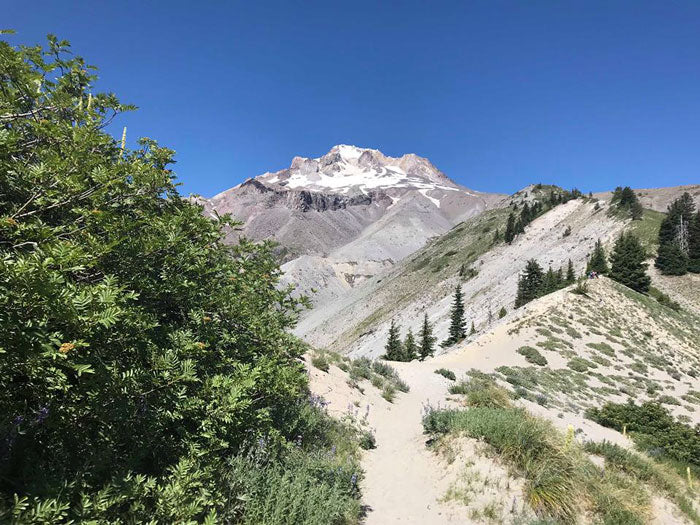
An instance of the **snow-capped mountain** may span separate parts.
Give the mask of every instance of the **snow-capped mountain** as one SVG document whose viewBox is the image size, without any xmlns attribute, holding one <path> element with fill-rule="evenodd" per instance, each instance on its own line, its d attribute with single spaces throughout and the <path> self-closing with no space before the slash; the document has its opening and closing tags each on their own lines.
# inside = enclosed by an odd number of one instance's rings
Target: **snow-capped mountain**
<svg viewBox="0 0 700 525">
<path fill-rule="evenodd" d="M 303 291 L 319 290 L 317 297 L 340 294 L 372 275 L 387 268 L 424 245 L 427 239 L 446 231 L 459 222 L 478 213 L 500 201 L 501 195 L 476 192 L 456 184 L 426 159 L 411 153 L 397 158 L 387 156 L 377 150 L 339 144 L 319 158 L 294 157 L 289 168 L 252 178 L 210 199 L 199 199 L 206 212 L 230 213 L 243 223 L 242 228 L 229 234 L 233 242 L 240 234 L 255 240 L 270 239 L 279 242 L 286 263 L 283 267 L 288 278 L 298 283 Z"/>
<path fill-rule="evenodd" d="M 302 188 L 314 191 L 327 191 L 344 194 L 365 193 L 370 190 L 407 188 L 418 189 L 425 195 L 432 190 L 460 191 L 459 187 L 452 182 L 426 159 L 410 154 L 397 158 L 387 157 L 377 150 L 345 145 L 334 146 L 324 157 L 314 159 L 302 157 L 294 157 L 290 168 L 274 173 L 267 173 L 257 178 L 262 182 L 288 188 Z"/>
</svg>

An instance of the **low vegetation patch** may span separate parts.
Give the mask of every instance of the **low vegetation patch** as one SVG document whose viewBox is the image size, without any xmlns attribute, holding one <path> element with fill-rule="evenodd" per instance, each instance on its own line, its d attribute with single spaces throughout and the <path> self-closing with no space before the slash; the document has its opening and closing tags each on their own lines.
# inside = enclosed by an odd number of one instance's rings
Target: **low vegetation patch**
<svg viewBox="0 0 700 525">
<path fill-rule="evenodd" d="M 440 375 L 452 381 L 455 381 L 456 379 L 454 372 L 448 369 L 445 368 L 435 369 L 435 373 Z"/>
<path fill-rule="evenodd" d="M 631 401 L 624 404 L 607 403 L 601 407 L 589 409 L 586 413 L 587 417 L 602 425 L 620 431 L 626 429 L 639 448 L 658 457 L 663 457 L 700 467 L 700 431 L 684 423 L 677 421 L 666 408 L 657 403 L 649 402 L 638 405 Z"/>
<path fill-rule="evenodd" d="M 692 502 L 694 495 L 692 489 L 677 473 L 673 472 L 661 465 L 610 442 L 604 441 L 599 443 L 591 442 L 584 443 L 584 451 L 604 458 L 606 468 L 613 469 L 634 477 L 643 482 L 648 483 L 663 491 L 668 498 L 675 503 L 682 512 L 694 523 L 700 522 L 700 516 L 693 506 Z"/>
<path fill-rule="evenodd" d="M 596 368 L 597 366 L 596 364 L 583 358 L 578 357 L 574 357 L 566 364 L 569 368 L 577 372 L 585 373 L 591 368 Z"/>
<path fill-rule="evenodd" d="M 536 349 L 532 347 L 528 346 L 522 346 L 516 351 L 520 354 L 524 356 L 527 362 L 540 366 L 545 366 L 548 362 L 546 358 Z"/>
<path fill-rule="evenodd" d="M 599 469 L 586 456 L 581 448 L 573 439 L 573 433 L 563 436 L 549 422 L 529 415 L 524 409 L 513 407 L 509 401 L 497 406 L 476 405 L 466 410 L 429 410 L 422 421 L 425 431 L 436 436 L 448 434 L 464 434 L 486 442 L 500 458 L 526 480 L 524 491 L 525 500 L 540 517 L 565 522 L 576 522 L 588 508 L 604 523 L 642 524 L 647 522 L 650 510 L 648 494 L 635 478 L 619 473 Z M 500 388 L 493 383 L 477 382 L 468 387 L 474 392 L 480 389 L 491 393 Z M 508 399 L 507 393 L 501 388 L 503 401 Z"/>
</svg>

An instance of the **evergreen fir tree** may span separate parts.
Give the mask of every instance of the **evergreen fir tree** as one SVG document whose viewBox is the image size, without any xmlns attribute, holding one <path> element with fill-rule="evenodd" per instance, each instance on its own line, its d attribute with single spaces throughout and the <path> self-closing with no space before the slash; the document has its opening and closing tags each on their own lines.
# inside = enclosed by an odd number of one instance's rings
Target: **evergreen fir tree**
<svg viewBox="0 0 700 525">
<path fill-rule="evenodd" d="M 501 239 L 500 231 L 497 227 L 494 233 L 493 242 L 494 244 L 498 243 Z"/>
<path fill-rule="evenodd" d="M 674 241 L 660 245 L 657 251 L 657 255 L 655 261 L 655 266 L 665 275 L 673 275 L 677 276 L 687 274 L 689 265 L 689 257 L 681 249 L 677 242 Z"/>
<path fill-rule="evenodd" d="M 515 217 L 513 212 L 511 212 L 508 217 L 504 237 L 505 243 L 511 244 L 514 238 L 516 233 L 515 228 Z"/>
<path fill-rule="evenodd" d="M 507 315 L 507 311 L 505 307 L 502 306 L 498 314 L 499 320 Z"/>
<path fill-rule="evenodd" d="M 528 224 L 531 220 L 531 209 L 528 203 L 526 201 L 521 211 L 520 218 L 520 222 L 524 225 Z"/>
<path fill-rule="evenodd" d="M 700 209 L 693 217 L 690 223 L 689 228 L 688 251 L 688 271 L 695 273 L 700 273 Z"/>
<path fill-rule="evenodd" d="M 646 263 L 644 262 L 647 254 L 635 234 L 623 232 L 616 241 L 613 252 L 611 256 L 611 268 L 609 274 L 611 278 L 630 288 L 642 293 L 648 292 L 650 284 L 650 279 L 646 272 Z"/>
<path fill-rule="evenodd" d="M 569 259 L 568 262 L 566 278 L 566 282 L 567 284 L 571 284 L 575 282 L 576 278 L 573 263 L 571 259 Z"/>
<path fill-rule="evenodd" d="M 472 321 L 469 335 L 474 335 L 476 332 L 475 326 L 473 321 Z"/>
<path fill-rule="evenodd" d="M 544 277 L 541 294 L 541 295 L 552 293 L 558 289 L 558 285 L 557 278 L 555 273 L 550 265 Z"/>
<path fill-rule="evenodd" d="M 643 213 L 643 209 L 639 201 L 637 196 L 630 187 L 626 187 L 622 188 L 618 186 L 613 193 L 613 196 L 610 203 L 620 210 L 627 211 L 633 220 L 638 220 L 642 218 Z"/>
<path fill-rule="evenodd" d="M 588 262 L 586 272 L 596 272 L 599 274 L 608 274 L 609 269 L 605 252 L 601 241 L 599 238 L 595 244 L 593 252 Z"/>
<path fill-rule="evenodd" d="M 544 278 L 543 270 L 536 260 L 532 259 L 527 262 L 526 267 L 523 273 L 519 278 L 517 294 L 515 306 L 517 308 L 542 295 L 543 282 Z"/>
<path fill-rule="evenodd" d="M 464 318 L 464 309 L 463 298 L 461 289 L 461 285 L 458 285 L 455 290 L 451 312 L 451 319 L 448 339 L 443 344 L 447 346 L 457 343 L 466 337 L 466 322 Z"/>
<path fill-rule="evenodd" d="M 403 350 L 400 335 L 400 328 L 392 318 L 391 322 L 387 342 L 385 346 L 385 353 L 384 358 L 388 360 L 397 361 L 401 361 L 403 357 Z"/>
<path fill-rule="evenodd" d="M 409 328 L 403 344 L 403 359 L 401 360 L 409 362 L 417 357 L 417 350 L 418 350 L 412 330 Z"/>
<path fill-rule="evenodd" d="M 424 316 L 423 324 L 419 334 L 420 339 L 419 350 L 419 356 L 421 361 L 429 356 L 433 356 L 434 352 L 434 346 L 436 339 L 433 335 L 432 330 L 432 326 L 429 322 L 427 312 Z"/>
<path fill-rule="evenodd" d="M 521 234 L 523 234 L 525 231 L 524 226 L 525 226 L 521 220 L 518 220 L 515 225 L 515 231 L 516 235 Z"/>
<path fill-rule="evenodd" d="M 641 204 L 637 198 L 629 205 L 630 217 L 634 220 L 641 220 L 643 216 L 643 208 Z"/>
<path fill-rule="evenodd" d="M 668 208 L 666 216 L 660 225 L 659 234 L 659 245 L 655 265 L 663 274 L 672 275 L 682 275 L 686 273 L 691 265 L 690 258 L 690 244 L 691 232 L 694 227 L 695 218 L 694 213 L 695 205 L 689 193 L 685 192 L 682 196 L 672 202 Z"/>
</svg>

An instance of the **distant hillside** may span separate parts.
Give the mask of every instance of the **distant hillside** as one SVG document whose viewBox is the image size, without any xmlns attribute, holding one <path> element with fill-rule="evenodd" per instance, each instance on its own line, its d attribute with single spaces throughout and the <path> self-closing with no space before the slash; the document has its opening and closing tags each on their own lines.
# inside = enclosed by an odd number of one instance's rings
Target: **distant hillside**
<svg viewBox="0 0 700 525">
<path fill-rule="evenodd" d="M 671 187 L 665 187 L 646 189 L 634 189 L 635 193 L 638 197 L 643 207 L 652 210 L 662 212 L 666 212 L 668 205 L 684 192 L 688 192 L 693 198 L 696 204 L 700 207 L 700 184 Z M 608 200 L 612 197 L 612 191 L 607 191 L 594 194 L 597 198 Z"/>
</svg>

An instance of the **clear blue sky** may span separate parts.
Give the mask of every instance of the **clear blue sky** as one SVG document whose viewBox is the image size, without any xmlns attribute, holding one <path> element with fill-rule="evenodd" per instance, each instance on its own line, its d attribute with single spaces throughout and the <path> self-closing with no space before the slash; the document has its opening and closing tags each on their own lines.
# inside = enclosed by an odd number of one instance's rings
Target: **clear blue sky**
<svg viewBox="0 0 700 525">
<path fill-rule="evenodd" d="M 412 152 L 425 156 L 457 182 L 479 190 L 512 192 L 531 182 L 551 182 L 595 191 L 622 185 L 649 187 L 700 182 L 700 1 L 567 1 L 353 2 L 225 2 L 160 1 L 78 2 L 1 0 L 3 26 L 19 32 L 8 39 L 14 43 L 37 43 L 49 32 L 71 41 L 75 51 L 100 68 L 100 86 L 139 106 L 139 111 L 121 117 L 116 133 L 127 124 L 130 139 L 147 135 L 176 150 L 182 192 L 211 196 L 251 176 L 287 167 L 294 155 L 319 156 L 339 142 L 377 148 L 392 156 Z"/>
</svg>

